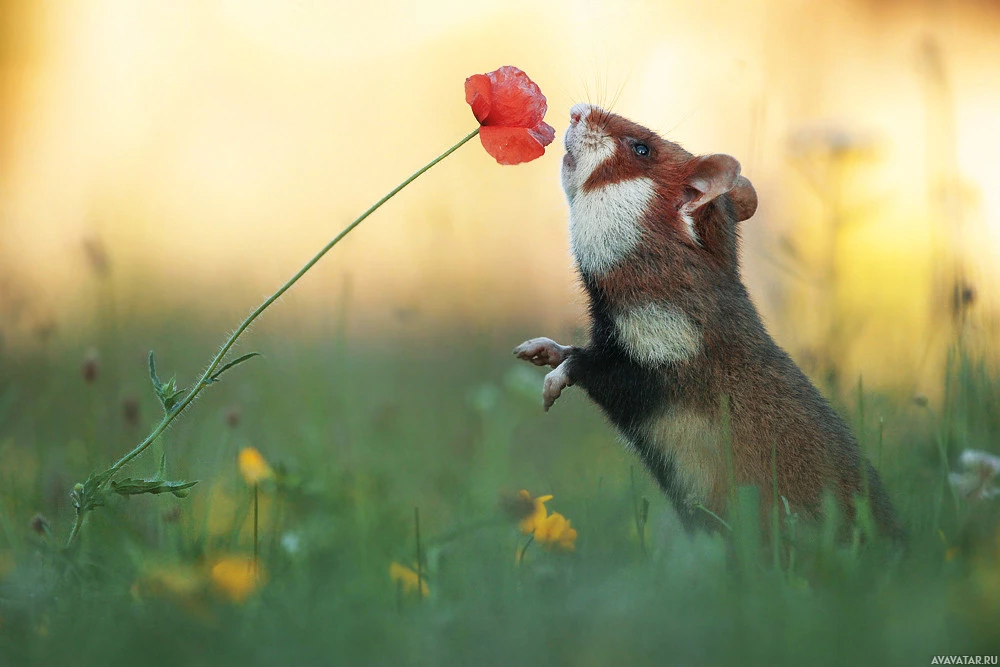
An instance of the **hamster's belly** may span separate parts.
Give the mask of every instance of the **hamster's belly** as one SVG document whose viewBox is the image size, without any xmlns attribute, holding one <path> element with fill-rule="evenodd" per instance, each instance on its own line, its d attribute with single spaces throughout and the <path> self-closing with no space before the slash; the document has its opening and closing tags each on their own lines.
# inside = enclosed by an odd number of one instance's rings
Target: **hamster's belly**
<svg viewBox="0 0 1000 667">
<path fill-rule="evenodd" d="M 726 472 L 726 451 L 719 425 L 703 415 L 690 409 L 672 407 L 648 420 L 638 432 L 633 444 L 637 447 L 649 450 L 646 456 L 660 456 L 671 462 L 674 473 L 674 483 L 678 484 L 686 504 L 690 506 L 700 503 L 713 510 L 720 510 L 724 504 Z"/>
</svg>

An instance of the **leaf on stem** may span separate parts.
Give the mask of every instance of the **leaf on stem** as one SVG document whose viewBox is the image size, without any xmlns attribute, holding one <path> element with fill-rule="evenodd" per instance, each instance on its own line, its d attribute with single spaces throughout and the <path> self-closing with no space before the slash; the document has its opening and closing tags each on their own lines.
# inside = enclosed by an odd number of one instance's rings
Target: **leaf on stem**
<svg viewBox="0 0 1000 667">
<path fill-rule="evenodd" d="M 257 352 L 252 352 L 247 354 L 243 355 L 224 365 L 215 372 L 206 382 L 206 384 L 219 381 L 220 376 L 225 372 L 238 365 L 256 356 L 263 356 Z"/>
<path fill-rule="evenodd" d="M 199 480 L 189 482 L 185 481 L 171 481 L 155 479 L 148 480 L 142 479 L 127 478 L 117 482 L 112 481 L 110 485 L 110 491 L 123 496 L 129 496 L 143 494 L 155 494 L 170 493 L 179 498 L 187 497 L 190 488 L 197 484 Z"/>
</svg>

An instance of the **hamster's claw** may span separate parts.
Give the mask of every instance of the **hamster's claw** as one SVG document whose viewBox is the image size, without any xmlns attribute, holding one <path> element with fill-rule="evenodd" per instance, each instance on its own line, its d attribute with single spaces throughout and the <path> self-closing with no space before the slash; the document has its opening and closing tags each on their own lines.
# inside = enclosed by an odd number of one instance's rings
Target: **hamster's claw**
<svg viewBox="0 0 1000 667">
<path fill-rule="evenodd" d="M 543 385 L 543 406 L 546 413 L 560 396 L 563 389 L 572 385 L 569 375 L 569 358 L 559 364 L 556 369 L 548 373 L 545 377 Z"/>
<path fill-rule="evenodd" d="M 516 347 L 513 351 L 514 356 L 538 366 L 548 366 L 555 368 L 564 362 L 567 358 L 571 349 L 567 346 L 563 346 L 548 338 L 541 337 L 529 340 Z"/>
</svg>

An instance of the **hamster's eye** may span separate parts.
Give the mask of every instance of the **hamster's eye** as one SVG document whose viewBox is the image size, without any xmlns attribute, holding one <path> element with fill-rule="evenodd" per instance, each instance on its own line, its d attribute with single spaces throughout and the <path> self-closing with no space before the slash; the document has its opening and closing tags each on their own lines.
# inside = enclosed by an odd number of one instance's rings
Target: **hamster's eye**
<svg viewBox="0 0 1000 667">
<path fill-rule="evenodd" d="M 650 150 L 647 144 L 641 143 L 635 143 L 633 146 L 633 150 L 637 156 L 641 157 L 645 157 L 649 155 Z"/>
</svg>

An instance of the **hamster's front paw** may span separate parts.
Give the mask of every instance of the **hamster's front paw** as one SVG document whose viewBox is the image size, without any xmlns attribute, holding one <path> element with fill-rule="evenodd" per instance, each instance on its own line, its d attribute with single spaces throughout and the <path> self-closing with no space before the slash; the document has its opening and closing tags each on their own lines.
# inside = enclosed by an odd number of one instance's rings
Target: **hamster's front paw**
<svg viewBox="0 0 1000 667">
<path fill-rule="evenodd" d="M 571 349 L 567 346 L 563 346 L 548 338 L 541 337 L 529 340 L 516 347 L 513 351 L 514 356 L 538 366 L 550 366 L 555 368 L 564 362 L 567 358 Z"/>
<path fill-rule="evenodd" d="M 570 360 L 566 359 L 559 364 L 556 369 L 548 373 L 545 377 L 543 385 L 543 405 L 545 412 L 549 409 L 559 397 L 563 389 L 572 385 L 569 374 L 569 368 Z"/>
</svg>

